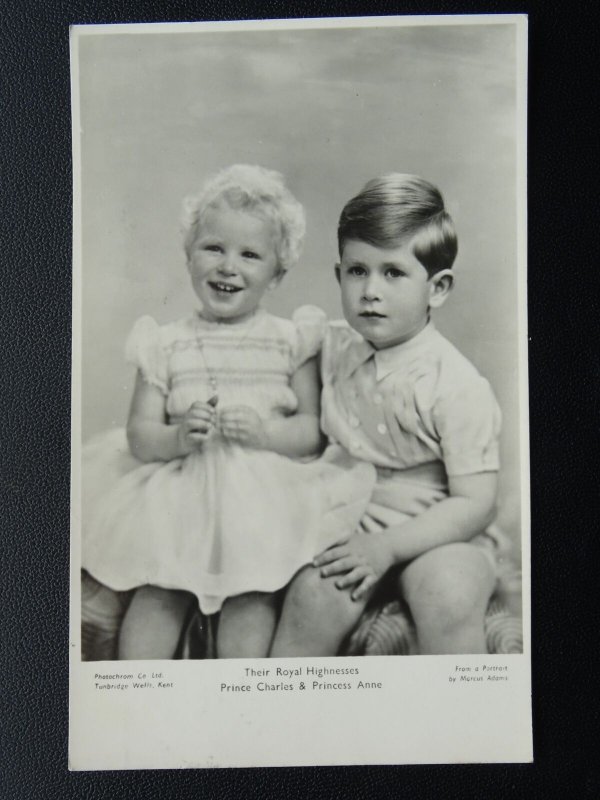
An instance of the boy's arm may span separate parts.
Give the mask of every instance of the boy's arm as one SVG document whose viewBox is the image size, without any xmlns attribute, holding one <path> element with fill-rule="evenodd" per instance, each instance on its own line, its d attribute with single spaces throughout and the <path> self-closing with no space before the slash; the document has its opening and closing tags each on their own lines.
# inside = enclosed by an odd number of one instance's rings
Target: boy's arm
<svg viewBox="0 0 600 800">
<path fill-rule="evenodd" d="M 324 551 L 314 561 L 315 567 L 321 567 L 322 576 L 341 575 L 335 584 L 341 589 L 354 586 L 352 597 L 357 600 L 374 585 L 391 566 L 410 561 L 433 548 L 450 543 L 470 540 L 476 534 L 483 531 L 493 520 L 495 513 L 497 482 L 497 472 L 484 472 L 470 475 L 449 477 L 450 497 L 433 505 L 423 513 L 398 526 L 393 526 L 377 533 L 356 532 L 347 542 Z"/>
<path fill-rule="evenodd" d="M 296 413 L 288 417 L 266 421 L 262 421 L 252 409 L 245 407 L 232 407 L 223 409 L 219 416 L 219 423 L 222 433 L 227 437 L 249 446 L 267 450 L 291 457 L 300 457 L 317 453 L 321 447 L 322 439 L 319 424 L 320 402 L 320 385 L 319 370 L 317 358 L 313 357 L 303 364 L 292 377 L 290 385 L 298 400 L 298 405 Z"/>
<path fill-rule="evenodd" d="M 440 545 L 469 540 L 475 535 L 483 531 L 494 519 L 496 512 L 497 472 L 484 472 L 470 475 L 449 477 L 449 497 L 435 504 L 422 514 L 412 519 L 408 523 L 389 529 L 393 551 L 393 564 L 411 560 L 429 550 Z"/>
</svg>

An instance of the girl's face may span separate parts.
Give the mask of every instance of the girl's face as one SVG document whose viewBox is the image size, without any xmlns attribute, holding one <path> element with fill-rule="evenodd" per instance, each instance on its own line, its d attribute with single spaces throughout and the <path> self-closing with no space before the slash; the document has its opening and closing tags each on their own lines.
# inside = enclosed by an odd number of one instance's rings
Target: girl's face
<svg viewBox="0 0 600 800">
<path fill-rule="evenodd" d="M 350 325 L 377 349 L 384 349 L 407 341 L 415 336 L 426 326 L 430 307 L 441 305 L 447 293 L 451 279 L 448 269 L 429 278 L 426 270 L 413 254 L 410 241 L 394 249 L 380 248 L 359 240 L 349 240 L 344 244 L 341 262 L 335 270 L 340 284 L 344 314 Z"/>
<path fill-rule="evenodd" d="M 233 209 L 224 204 L 207 212 L 200 225 L 198 235 L 191 248 L 188 263 L 193 288 L 203 307 L 203 316 L 210 321 L 231 322 L 242 321 L 256 310 L 265 292 L 277 285 L 282 276 L 275 248 L 275 235 L 271 223 L 248 211 Z"/>
</svg>

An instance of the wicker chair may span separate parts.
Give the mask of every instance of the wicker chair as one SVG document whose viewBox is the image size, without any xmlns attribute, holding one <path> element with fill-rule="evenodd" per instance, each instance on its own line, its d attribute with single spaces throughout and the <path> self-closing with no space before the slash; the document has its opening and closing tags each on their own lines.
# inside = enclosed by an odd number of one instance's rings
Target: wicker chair
<svg viewBox="0 0 600 800">
<path fill-rule="evenodd" d="M 352 656 L 369 655 L 414 655 L 418 652 L 414 626 L 407 607 L 400 600 L 391 600 L 366 609 L 357 626 L 340 651 L 340 655 Z M 111 592 L 83 571 L 82 588 L 82 661 L 116 660 L 119 627 L 133 592 Z M 518 570 L 509 565 L 499 580 L 499 588 L 489 604 L 485 622 L 487 647 L 490 654 L 507 654 L 523 652 L 521 608 L 521 576 Z M 215 658 L 215 618 L 204 617 L 196 608 L 192 608 L 183 630 L 176 657 L 186 659 Z"/>
</svg>

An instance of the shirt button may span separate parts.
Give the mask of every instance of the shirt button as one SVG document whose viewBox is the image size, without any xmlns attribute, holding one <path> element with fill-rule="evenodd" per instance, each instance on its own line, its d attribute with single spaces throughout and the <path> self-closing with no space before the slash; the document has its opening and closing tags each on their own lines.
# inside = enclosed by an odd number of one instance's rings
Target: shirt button
<svg viewBox="0 0 600 800">
<path fill-rule="evenodd" d="M 376 405 L 380 405 L 383 401 L 383 398 L 381 394 L 377 393 L 376 392 L 373 396 L 373 401 Z"/>
<path fill-rule="evenodd" d="M 384 435 L 388 432 L 387 426 L 383 423 L 379 423 L 377 426 L 377 430 L 379 434 Z"/>
<path fill-rule="evenodd" d="M 349 418 L 349 422 L 350 426 L 354 428 L 358 428 L 360 425 L 360 420 L 355 416 L 350 416 Z"/>
</svg>

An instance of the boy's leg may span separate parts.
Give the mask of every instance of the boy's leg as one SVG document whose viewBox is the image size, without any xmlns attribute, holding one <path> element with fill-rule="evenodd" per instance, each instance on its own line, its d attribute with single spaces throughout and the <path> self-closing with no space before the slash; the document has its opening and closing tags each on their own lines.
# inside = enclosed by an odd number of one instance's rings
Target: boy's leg
<svg viewBox="0 0 600 800">
<path fill-rule="evenodd" d="M 432 549 L 414 560 L 404 568 L 399 578 L 400 590 L 410 609 L 415 623 L 420 654 L 471 654 L 487 652 L 484 633 L 484 618 L 489 601 L 494 589 L 496 578 L 491 562 L 483 549 L 468 543 L 456 543 Z"/>
<path fill-rule="evenodd" d="M 173 658 L 182 630 L 183 623 L 192 598 L 188 592 L 161 589 L 155 586 L 147 585 L 136 590 L 122 623 L 119 640 L 119 659 L 168 659 Z"/>
<path fill-rule="evenodd" d="M 257 592 L 251 592 L 229 598 L 224 603 L 220 613 L 217 635 L 217 658 L 259 658 L 266 657 L 272 640 L 277 618 L 278 604 L 276 594 Z"/>
<path fill-rule="evenodd" d="M 336 589 L 334 577 L 322 578 L 319 569 L 309 566 L 302 569 L 291 582 L 284 599 L 280 621 L 276 631 L 270 653 L 270 657 L 307 656 L 333 656 L 337 654 L 343 641 L 358 621 L 369 598 L 365 597 L 353 602 L 349 591 Z"/>
</svg>

